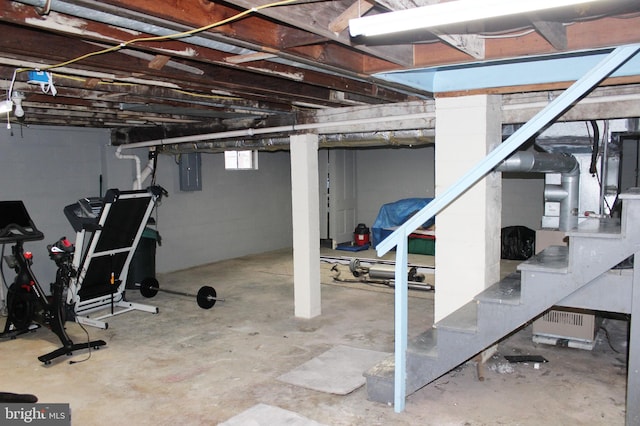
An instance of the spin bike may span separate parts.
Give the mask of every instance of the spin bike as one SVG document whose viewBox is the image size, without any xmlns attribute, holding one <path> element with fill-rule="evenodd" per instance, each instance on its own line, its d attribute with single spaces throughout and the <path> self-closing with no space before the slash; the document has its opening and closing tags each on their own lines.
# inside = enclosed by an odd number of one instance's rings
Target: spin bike
<svg viewBox="0 0 640 426">
<path fill-rule="evenodd" d="M 63 355 L 71 355 L 73 351 L 92 348 L 97 349 L 107 343 L 101 340 L 73 343 L 65 329 L 65 324 L 69 310 L 65 300 L 70 281 L 77 273 L 73 266 L 75 246 L 64 237 L 47 247 L 50 259 L 54 261 L 57 267 L 55 282 L 51 284 L 51 296 L 47 296 L 32 271 L 33 257 L 32 253 L 24 250 L 23 244 L 28 241 L 36 241 L 44 239 L 43 233 L 36 228 L 21 201 L 0 201 L 0 244 L 12 244 L 12 254 L 5 257 L 6 263 L 15 271 L 16 276 L 7 293 L 7 307 L 8 315 L 4 329 L 0 337 L 14 339 L 18 336 L 37 329 L 41 326 L 47 327 L 58 336 L 62 344 L 60 348 L 37 358 L 47 366 L 53 360 Z"/>
</svg>

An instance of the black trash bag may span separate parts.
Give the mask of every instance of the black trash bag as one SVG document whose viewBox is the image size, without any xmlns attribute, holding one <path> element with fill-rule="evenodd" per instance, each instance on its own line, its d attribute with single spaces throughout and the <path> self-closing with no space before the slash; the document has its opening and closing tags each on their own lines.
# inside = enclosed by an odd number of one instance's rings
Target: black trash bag
<svg viewBox="0 0 640 426">
<path fill-rule="evenodd" d="M 502 228 L 501 233 L 501 258 L 511 260 L 526 260 L 533 256 L 535 252 L 535 240 L 536 232 L 528 227 L 522 226 L 510 226 Z"/>
</svg>

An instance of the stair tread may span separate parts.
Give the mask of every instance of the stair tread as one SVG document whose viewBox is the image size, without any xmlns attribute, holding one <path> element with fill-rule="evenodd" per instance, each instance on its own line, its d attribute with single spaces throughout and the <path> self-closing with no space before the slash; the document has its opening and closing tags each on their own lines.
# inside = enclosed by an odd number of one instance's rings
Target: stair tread
<svg viewBox="0 0 640 426">
<path fill-rule="evenodd" d="M 566 234 L 570 237 L 610 238 L 621 238 L 621 223 L 619 218 L 593 218 L 591 219 L 587 219 L 578 224 L 577 228 L 567 231 Z"/>
<path fill-rule="evenodd" d="M 623 200 L 630 199 L 640 199 L 640 188 L 636 187 L 630 187 L 632 188 L 628 188 L 623 192 L 619 195 L 619 198 Z"/>
<path fill-rule="evenodd" d="M 483 303 L 512 304 L 516 305 L 520 304 L 521 273 L 515 272 L 502 279 L 502 280 L 494 284 L 476 296 L 476 300 Z"/>
<path fill-rule="evenodd" d="M 414 354 L 432 357 L 437 357 L 437 333 L 435 329 L 431 328 L 421 334 L 411 341 L 408 347 L 408 351 Z"/>
<path fill-rule="evenodd" d="M 391 355 L 373 366 L 369 370 L 365 371 L 364 375 L 374 377 L 385 378 L 393 380 L 395 372 L 395 359 L 393 355 Z"/>
<path fill-rule="evenodd" d="M 436 324 L 436 328 L 443 331 L 448 330 L 469 333 L 475 333 L 477 330 L 477 301 L 472 300 L 447 316 L 441 320 Z"/>
<path fill-rule="evenodd" d="M 517 270 L 522 271 L 538 271 L 547 272 L 568 273 L 569 249 L 567 246 L 549 246 L 539 253 L 529 259 L 518 265 Z"/>
</svg>

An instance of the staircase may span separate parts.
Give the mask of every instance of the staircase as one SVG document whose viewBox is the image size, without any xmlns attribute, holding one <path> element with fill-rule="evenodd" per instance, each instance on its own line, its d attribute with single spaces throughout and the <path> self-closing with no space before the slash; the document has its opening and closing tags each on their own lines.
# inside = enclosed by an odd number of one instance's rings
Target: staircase
<svg viewBox="0 0 640 426">
<path fill-rule="evenodd" d="M 411 394 L 473 357 L 555 305 L 630 313 L 634 274 L 611 271 L 613 267 L 640 250 L 640 227 L 634 224 L 640 224 L 640 190 L 636 189 L 619 197 L 623 200 L 621 219 L 589 219 L 568 233 L 569 246 L 552 246 L 518 266 L 518 271 L 489 287 L 460 308 L 408 343 L 406 355 L 406 395 Z M 386 359 L 365 373 L 368 399 L 385 403 L 394 403 L 394 356 Z"/>
</svg>

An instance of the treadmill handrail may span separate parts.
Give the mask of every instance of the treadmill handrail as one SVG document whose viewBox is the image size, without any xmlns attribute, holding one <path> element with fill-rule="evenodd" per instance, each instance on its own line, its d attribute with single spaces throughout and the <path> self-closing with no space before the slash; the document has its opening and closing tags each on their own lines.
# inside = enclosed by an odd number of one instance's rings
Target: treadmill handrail
<svg viewBox="0 0 640 426">
<path fill-rule="evenodd" d="M 76 214 L 76 210 L 78 206 L 76 202 L 75 204 L 68 205 L 64 207 L 63 211 L 67 219 L 76 233 L 84 230 L 92 232 L 101 229 L 100 225 L 98 223 L 98 218 L 88 217 L 81 217 Z"/>
</svg>

